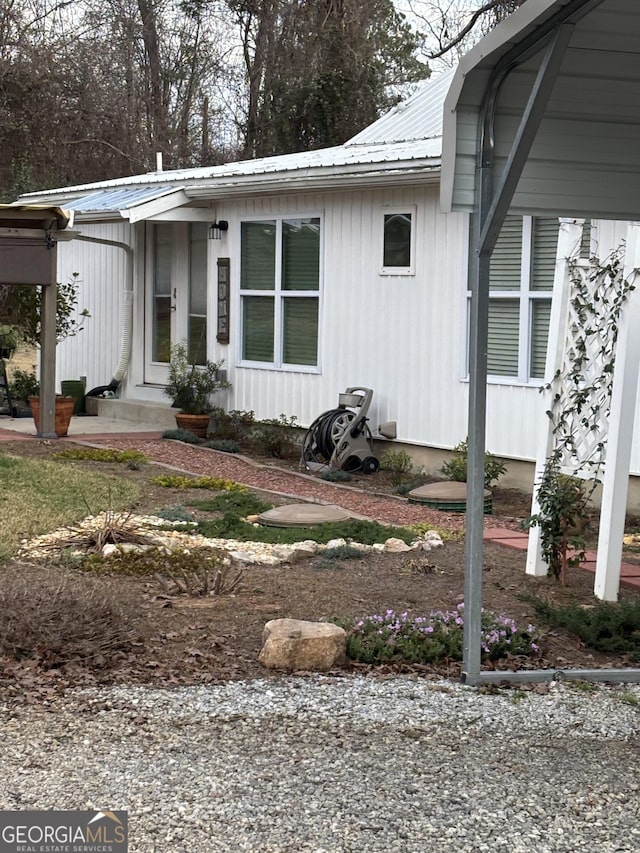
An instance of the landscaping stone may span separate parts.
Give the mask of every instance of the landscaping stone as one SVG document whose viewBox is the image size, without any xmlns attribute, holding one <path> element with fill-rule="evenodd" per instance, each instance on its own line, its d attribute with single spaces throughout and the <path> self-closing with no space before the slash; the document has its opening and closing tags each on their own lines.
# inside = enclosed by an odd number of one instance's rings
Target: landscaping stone
<svg viewBox="0 0 640 853">
<path fill-rule="evenodd" d="M 292 619 L 276 619 L 266 623 L 263 633 L 263 645 L 258 659 L 266 668 L 290 671 L 308 671 L 327 672 L 346 661 L 346 632 L 338 626 L 330 623 L 305 621 Z"/>
<path fill-rule="evenodd" d="M 384 542 L 384 551 L 387 553 L 401 553 L 412 550 L 412 547 L 399 538 L 391 537 Z"/>
</svg>

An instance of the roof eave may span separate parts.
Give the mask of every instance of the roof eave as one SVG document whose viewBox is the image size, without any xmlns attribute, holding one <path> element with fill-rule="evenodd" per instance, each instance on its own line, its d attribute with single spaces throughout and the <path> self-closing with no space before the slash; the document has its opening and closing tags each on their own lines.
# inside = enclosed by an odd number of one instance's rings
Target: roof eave
<svg viewBox="0 0 640 853">
<path fill-rule="evenodd" d="M 586 14 L 587 10 L 599 4 L 603 0 L 528 0 L 472 48 L 461 58 L 444 101 L 442 166 L 441 171 L 441 208 L 444 213 L 452 212 L 456 161 L 457 111 L 466 80 L 469 75 L 480 70 L 489 71 L 511 51 L 517 53 L 520 45 L 559 15 L 568 18 L 577 13 Z M 540 31 L 540 39 L 544 38 L 546 32 Z"/>
</svg>

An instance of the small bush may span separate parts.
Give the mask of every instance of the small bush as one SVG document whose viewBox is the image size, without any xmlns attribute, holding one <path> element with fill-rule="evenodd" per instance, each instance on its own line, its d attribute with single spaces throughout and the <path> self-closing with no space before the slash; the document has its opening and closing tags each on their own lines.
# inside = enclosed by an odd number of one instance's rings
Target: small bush
<svg viewBox="0 0 640 853">
<path fill-rule="evenodd" d="M 247 491 L 247 487 L 233 481 L 220 478 L 206 476 L 192 477 L 177 475 L 161 475 L 152 479 L 152 482 L 157 485 L 169 488 L 182 489 L 206 489 L 214 491 L 235 491 L 242 492 Z"/>
<path fill-rule="evenodd" d="M 193 522 L 195 519 L 193 514 L 187 510 L 181 505 L 176 505 L 176 506 L 157 511 L 155 514 L 158 517 L 171 522 Z"/>
<path fill-rule="evenodd" d="M 378 664 L 391 662 L 432 664 L 449 660 L 462 660 L 463 644 L 464 604 L 459 604 L 454 611 L 433 611 L 426 617 L 411 617 L 405 612 L 397 616 L 393 610 L 387 610 L 385 614 L 365 617 L 350 627 L 347 639 L 347 655 L 354 660 L 369 664 Z M 483 610 L 482 619 L 482 655 L 485 660 L 492 660 L 511 655 L 532 655 L 538 652 L 536 629 L 530 624 L 526 630 L 518 629 L 512 619 Z"/>
<path fill-rule="evenodd" d="M 124 600 L 117 588 L 85 578 L 61 580 L 59 574 L 47 575 L 43 573 L 36 584 L 32 578 L 24 578 L 17 575 L 5 576 L 0 591 L 0 605 L 3 615 L 0 625 L 0 654 L 17 660 L 35 660 L 43 669 L 53 669 L 70 662 L 78 662 L 86 666 L 104 668 L 120 663 L 119 652 L 131 652 L 138 648 L 140 640 L 138 606 Z"/>
<path fill-rule="evenodd" d="M 322 556 L 325 561 L 338 561 L 356 559 L 362 558 L 363 552 L 359 549 L 347 544 L 348 545 L 339 546 L 324 550 Z"/>
<path fill-rule="evenodd" d="M 235 440 L 229 439 L 213 439 L 206 442 L 204 446 L 216 450 L 227 453 L 240 453 L 242 449 L 240 445 Z"/>
<path fill-rule="evenodd" d="M 163 547 L 150 547 L 142 550 L 118 549 L 106 557 L 100 554 L 89 555 L 82 560 L 79 567 L 84 571 L 96 574 L 107 574 L 113 576 L 158 576 L 166 578 L 180 577 L 182 573 L 194 577 L 216 570 L 221 564 L 221 555 L 217 550 L 209 548 L 178 549 L 169 552 Z"/>
<path fill-rule="evenodd" d="M 272 504 L 263 501 L 250 491 L 231 491 L 217 496 L 212 499 L 193 501 L 189 505 L 204 512 L 219 512 L 234 515 L 238 517 L 245 517 L 249 515 L 259 514 L 272 508 Z"/>
<path fill-rule="evenodd" d="M 328 470 L 324 471 L 321 475 L 321 479 L 330 482 L 347 482 L 352 480 L 350 473 L 346 471 L 338 469 L 339 470 Z"/>
<path fill-rule="evenodd" d="M 444 463 L 440 471 L 445 477 L 454 481 L 462 482 L 466 482 L 467 478 L 468 446 L 468 439 L 461 442 L 453 448 L 450 460 Z M 506 471 L 506 466 L 496 457 L 489 453 L 485 453 L 485 475 L 484 480 L 486 488 L 491 488 Z"/>
<path fill-rule="evenodd" d="M 300 443 L 298 433 L 297 417 L 282 414 L 276 419 L 266 419 L 257 423 L 250 433 L 250 438 L 260 449 L 265 455 L 283 459 L 291 455 L 299 448 Z"/>
<path fill-rule="evenodd" d="M 70 448 L 54 453 L 53 458 L 110 463 L 121 463 L 129 465 L 135 464 L 139 464 L 149 461 L 144 453 L 134 450 L 118 450 L 107 448 L 79 448 Z"/>
<path fill-rule="evenodd" d="M 421 473 L 421 469 L 416 470 L 413 462 L 409 454 L 403 450 L 388 450 L 383 453 L 380 460 L 381 468 L 391 472 L 393 485 L 402 486 L 409 477 L 417 475 Z"/>
<path fill-rule="evenodd" d="M 610 654 L 628 655 L 632 661 L 640 661 L 640 599 L 616 603 L 604 602 L 586 608 L 576 604 L 556 606 L 535 598 L 529 598 L 538 617 L 543 620 L 552 628 L 563 628 L 576 635 L 587 645 L 596 650 Z"/>
<path fill-rule="evenodd" d="M 214 408 L 210 424 L 210 434 L 217 439 L 226 439 L 240 442 L 247 437 L 251 430 L 255 425 L 255 416 L 253 411 L 248 411 L 234 410 L 227 412 L 220 408 Z"/>
<path fill-rule="evenodd" d="M 178 441 L 189 444 L 199 444 L 201 440 L 193 433 L 188 430 L 175 428 L 166 430 L 162 434 L 162 438 Z"/>
</svg>

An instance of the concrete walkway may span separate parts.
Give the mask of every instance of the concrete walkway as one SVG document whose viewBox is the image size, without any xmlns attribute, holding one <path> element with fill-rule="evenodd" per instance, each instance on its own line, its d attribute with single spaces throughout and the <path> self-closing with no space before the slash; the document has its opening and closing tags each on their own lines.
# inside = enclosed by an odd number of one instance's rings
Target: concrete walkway
<svg viewBox="0 0 640 853">
<path fill-rule="evenodd" d="M 154 425 L 94 416 L 77 416 L 71 419 L 68 438 L 75 441 L 100 439 L 105 440 L 135 436 L 141 440 L 161 438 L 161 431 Z M 32 440 L 37 438 L 32 418 L 12 418 L 0 415 L 0 441 Z M 485 528 L 484 540 L 493 544 L 526 552 L 528 544 L 528 533 L 498 527 Z M 621 586 L 626 588 L 640 592 L 640 566 L 622 562 L 621 567 Z M 578 567 L 583 570 L 595 575 L 596 553 L 588 551 L 585 555 L 585 559 Z"/>
</svg>

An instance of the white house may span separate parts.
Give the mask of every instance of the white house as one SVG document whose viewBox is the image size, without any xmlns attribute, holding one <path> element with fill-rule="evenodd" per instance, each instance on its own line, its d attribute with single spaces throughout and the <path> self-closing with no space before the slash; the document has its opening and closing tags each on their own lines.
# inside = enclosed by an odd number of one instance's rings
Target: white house
<svg viewBox="0 0 640 853">
<path fill-rule="evenodd" d="M 440 211 L 443 102 L 453 75 L 448 73 L 423 85 L 416 94 L 340 147 L 205 168 L 154 173 L 23 195 L 19 202 L 55 204 L 73 211 L 80 238 L 59 245 L 59 281 L 79 272 L 80 304 L 92 314 L 82 333 L 58 346 L 57 379 L 87 378 L 88 389 L 113 383 L 120 401 L 168 402 L 162 393 L 171 343 L 186 339 L 197 358 L 224 359 L 232 389 L 223 401 L 227 409 L 253 410 L 259 418 L 293 415 L 305 426 L 324 410 L 336 407 L 338 392 L 355 385 L 374 388 L 371 425 L 397 420 L 398 438 L 428 469 L 437 470 L 445 453 L 467 435 L 469 213 Z M 552 288 L 558 229 L 558 219 L 509 216 L 492 259 L 489 343 L 487 449 L 512 461 L 505 485 L 532 482 Z M 622 223 L 594 221 L 584 239 L 584 251 L 608 251 L 625 231 Z M 635 441 L 631 470 L 640 475 L 640 444 Z"/>
</svg>

